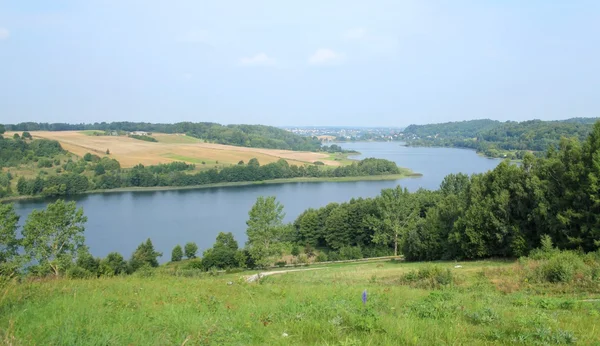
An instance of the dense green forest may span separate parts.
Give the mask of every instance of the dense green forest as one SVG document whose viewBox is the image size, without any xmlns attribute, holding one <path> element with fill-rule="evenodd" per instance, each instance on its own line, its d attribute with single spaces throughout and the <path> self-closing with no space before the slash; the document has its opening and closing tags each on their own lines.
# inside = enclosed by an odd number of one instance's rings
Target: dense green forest
<svg viewBox="0 0 600 346">
<path fill-rule="evenodd" d="M 524 155 L 528 151 L 540 156 L 550 147 L 557 148 L 562 137 L 575 137 L 583 141 L 589 133 L 596 118 L 575 118 L 562 121 L 546 121 L 536 120 L 520 122 L 501 122 L 489 120 L 477 120 L 426 125 L 411 125 L 403 131 L 404 137 L 409 146 L 434 146 L 467 148 L 474 149 L 490 157 L 503 157 L 515 159 L 522 159 Z"/>
<path fill-rule="evenodd" d="M 29 122 L 9 125 L 5 125 L 7 130 L 12 131 L 79 131 L 88 130 L 111 131 L 124 131 L 131 132 L 138 131 L 168 133 L 181 133 L 213 143 L 250 147 L 307 151 L 319 151 L 321 147 L 320 141 L 316 138 L 300 136 L 276 127 L 260 125 L 223 125 L 215 123 L 202 122 L 202 123 L 183 122 L 172 124 L 157 124 L 137 122 L 121 122 L 85 124 L 45 123 L 38 123 Z"/>
</svg>

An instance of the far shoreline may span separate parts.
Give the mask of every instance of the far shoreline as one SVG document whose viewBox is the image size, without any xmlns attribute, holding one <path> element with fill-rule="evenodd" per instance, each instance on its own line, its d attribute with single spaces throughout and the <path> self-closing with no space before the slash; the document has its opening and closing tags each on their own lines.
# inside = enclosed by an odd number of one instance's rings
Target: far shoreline
<svg viewBox="0 0 600 346">
<path fill-rule="evenodd" d="M 128 187 L 112 189 L 104 189 L 90 190 L 80 194 L 64 196 L 17 196 L 7 197 L 0 199 L 0 203 L 7 203 L 25 201 L 48 199 L 58 199 L 63 197 L 110 193 L 137 192 L 167 191 L 204 189 L 220 187 L 230 187 L 260 185 L 267 185 L 295 183 L 338 182 L 380 181 L 390 180 L 400 180 L 406 178 L 414 178 L 424 176 L 420 173 L 415 173 L 405 168 L 406 173 L 368 176 L 342 177 L 322 177 L 314 178 L 310 177 L 288 178 L 256 181 L 231 182 L 210 184 L 186 186 L 165 186 L 143 187 Z"/>
</svg>

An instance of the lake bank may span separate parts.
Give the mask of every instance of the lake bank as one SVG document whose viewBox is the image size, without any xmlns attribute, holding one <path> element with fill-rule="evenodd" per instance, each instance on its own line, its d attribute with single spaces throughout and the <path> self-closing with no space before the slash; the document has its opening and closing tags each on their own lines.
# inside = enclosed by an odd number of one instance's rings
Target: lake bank
<svg viewBox="0 0 600 346">
<path fill-rule="evenodd" d="M 186 186 L 166 186 L 144 187 L 128 187 L 112 189 L 100 189 L 87 191 L 79 195 L 131 192 L 160 191 L 192 190 L 225 187 L 236 187 L 256 185 L 267 185 L 293 183 L 330 182 L 346 182 L 400 180 L 404 178 L 421 177 L 422 173 L 415 173 L 408 169 L 402 168 L 405 173 L 397 174 L 382 175 L 347 177 L 305 177 L 281 179 L 275 179 L 259 181 L 252 181 L 232 182 Z M 0 203 L 5 203 L 35 200 L 43 200 L 49 198 L 44 196 L 12 196 L 0 199 Z M 57 198 L 56 195 L 51 198 Z"/>
</svg>

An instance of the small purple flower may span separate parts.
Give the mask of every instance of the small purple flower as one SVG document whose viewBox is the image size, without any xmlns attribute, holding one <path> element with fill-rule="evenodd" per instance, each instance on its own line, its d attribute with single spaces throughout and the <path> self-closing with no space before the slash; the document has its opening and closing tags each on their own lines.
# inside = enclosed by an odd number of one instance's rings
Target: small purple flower
<svg viewBox="0 0 600 346">
<path fill-rule="evenodd" d="M 362 299 L 363 305 L 366 305 L 367 301 L 367 290 L 365 289 L 362 294 Z"/>
</svg>

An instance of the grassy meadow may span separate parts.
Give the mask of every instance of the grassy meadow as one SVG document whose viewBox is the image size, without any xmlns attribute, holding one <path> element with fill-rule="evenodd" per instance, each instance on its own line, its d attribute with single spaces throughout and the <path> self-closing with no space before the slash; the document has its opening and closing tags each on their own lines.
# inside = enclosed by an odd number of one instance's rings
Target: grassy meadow
<svg viewBox="0 0 600 346">
<path fill-rule="evenodd" d="M 198 345 L 251 344 L 270 345 L 309 344 L 332 345 L 406 345 L 571 344 L 600 345 L 600 288 L 598 284 L 532 284 L 522 278 L 523 267 L 517 262 L 487 261 L 456 263 L 410 263 L 388 261 L 364 263 L 313 265 L 306 270 L 267 276 L 254 283 L 247 283 L 244 278 L 254 272 L 211 274 L 185 268 L 185 262 L 136 273 L 132 276 L 81 280 L 57 279 L 4 283 L 0 290 L 0 342 L 15 345 Z M 367 302 L 364 306 L 360 294 L 367 289 Z"/>
</svg>

